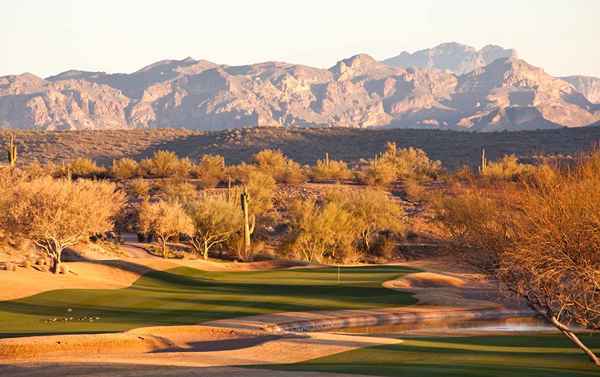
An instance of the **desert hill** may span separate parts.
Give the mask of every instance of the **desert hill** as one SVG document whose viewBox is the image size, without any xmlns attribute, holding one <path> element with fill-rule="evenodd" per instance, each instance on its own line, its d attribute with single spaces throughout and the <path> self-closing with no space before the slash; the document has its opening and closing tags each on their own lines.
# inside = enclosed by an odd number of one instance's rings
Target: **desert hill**
<svg viewBox="0 0 600 377">
<path fill-rule="evenodd" d="M 263 149 L 279 149 L 294 160 L 304 164 L 313 164 L 327 153 L 333 158 L 355 163 L 362 159 L 367 159 L 384 150 L 386 142 L 395 142 L 400 147 L 416 147 L 424 149 L 432 159 L 441 160 L 447 169 L 456 169 L 465 164 L 475 166 L 479 165 L 480 149 L 484 147 L 489 158 L 493 160 L 508 154 L 514 154 L 526 160 L 541 154 L 561 155 L 574 157 L 580 152 L 594 146 L 600 139 L 600 127 L 585 127 L 585 128 L 536 131 L 482 133 L 433 130 L 322 128 L 252 128 L 211 132 L 174 129 L 130 130 L 93 130 L 66 132 L 16 131 L 20 164 L 37 160 L 41 162 L 51 161 L 58 164 L 81 157 L 87 157 L 105 165 L 110 165 L 113 159 L 128 157 L 138 160 L 150 156 L 157 150 L 168 150 L 176 152 L 180 157 L 189 157 L 196 160 L 204 154 L 222 154 L 228 164 L 251 160 L 252 155 Z M 14 131 L 0 130 L 0 149 L 3 149 L 9 133 Z M 0 165 L 7 159 L 3 153 L 0 157 Z"/>
</svg>

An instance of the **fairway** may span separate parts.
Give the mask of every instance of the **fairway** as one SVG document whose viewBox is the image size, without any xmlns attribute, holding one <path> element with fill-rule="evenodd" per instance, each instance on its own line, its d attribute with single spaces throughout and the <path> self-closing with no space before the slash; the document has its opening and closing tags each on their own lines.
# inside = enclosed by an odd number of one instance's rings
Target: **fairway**
<svg viewBox="0 0 600 377">
<path fill-rule="evenodd" d="M 142 277 L 129 288 L 113 290 L 68 289 L 52 291 L 13 301 L 0 302 L 0 337 L 46 334 L 113 332 L 145 326 L 195 324 L 213 320 L 275 312 L 375 308 L 411 305 L 417 301 L 411 295 L 383 288 L 381 283 L 417 270 L 403 267 L 379 266 L 342 268 L 339 283 L 337 268 L 315 269 L 277 270 L 254 272 L 207 272 L 184 267 L 162 272 L 152 272 Z"/>
<path fill-rule="evenodd" d="M 598 376 L 599 372 L 578 349 L 574 348 L 567 339 L 559 335 L 532 335 L 530 336 L 499 336 L 448 338 L 429 338 L 407 339 L 402 344 L 372 347 L 342 353 L 297 364 L 270 366 L 269 369 L 284 370 L 330 372 L 386 376 L 419 377 L 423 376 L 436 377 L 524 377 L 561 377 Z M 600 336 L 583 336 L 587 344 L 598 349 L 600 345 Z"/>
</svg>

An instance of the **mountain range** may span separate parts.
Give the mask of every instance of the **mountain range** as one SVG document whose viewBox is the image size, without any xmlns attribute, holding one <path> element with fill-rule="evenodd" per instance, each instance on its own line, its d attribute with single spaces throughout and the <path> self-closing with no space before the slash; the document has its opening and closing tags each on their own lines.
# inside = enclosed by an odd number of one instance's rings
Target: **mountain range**
<svg viewBox="0 0 600 377">
<path fill-rule="evenodd" d="M 510 131 L 589 126 L 600 121 L 600 79 L 582 76 L 555 77 L 519 58 L 515 50 L 490 45 L 479 50 L 456 43 L 446 43 L 436 47 L 411 53 L 405 52 L 382 62 L 364 53 L 342 60 L 329 69 L 279 62 L 268 62 L 243 66 L 229 66 L 190 58 L 157 62 L 130 74 L 116 74 L 71 70 L 51 77 L 41 78 L 29 73 L 0 77 L 0 128 L 51 130 L 168 128 L 208 130 L 248 127 L 288 127 L 419 128 L 482 131 Z"/>
</svg>

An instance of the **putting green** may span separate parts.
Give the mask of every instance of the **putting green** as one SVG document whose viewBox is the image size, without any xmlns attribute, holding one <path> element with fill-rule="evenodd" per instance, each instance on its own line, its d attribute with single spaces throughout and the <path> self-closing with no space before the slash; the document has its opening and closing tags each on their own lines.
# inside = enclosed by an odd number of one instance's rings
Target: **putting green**
<svg viewBox="0 0 600 377">
<path fill-rule="evenodd" d="M 599 376 L 600 370 L 592 365 L 582 353 L 571 345 L 568 340 L 559 335 L 530 335 L 528 336 L 489 336 L 485 337 L 433 338 L 405 339 L 401 344 L 372 347 L 342 353 L 297 364 L 270 366 L 269 369 L 284 370 L 330 372 L 372 375 L 376 376 L 431 377 L 524 377 L 560 377 Z M 600 350 L 600 336 L 582 336 L 586 343 Z"/>
<path fill-rule="evenodd" d="M 342 268 L 340 283 L 337 268 L 280 270 L 249 272 L 207 272 L 183 267 L 164 272 L 152 272 L 142 277 L 129 288 L 113 290 L 74 289 L 50 291 L 19 300 L 0 302 L 0 337 L 5 337 L 42 334 L 112 332 L 153 325 L 176 325 L 201 323 L 205 321 L 274 312 L 374 308 L 410 305 L 416 302 L 413 296 L 381 287 L 382 282 L 416 271 L 409 268 L 390 266 Z M 4 289 L 18 289 L 18 287 L 4 287 Z"/>
</svg>

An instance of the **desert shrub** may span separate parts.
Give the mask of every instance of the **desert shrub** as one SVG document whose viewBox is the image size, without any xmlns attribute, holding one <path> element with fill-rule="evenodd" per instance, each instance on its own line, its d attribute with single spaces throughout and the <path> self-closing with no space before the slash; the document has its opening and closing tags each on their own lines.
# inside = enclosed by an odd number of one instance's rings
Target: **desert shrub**
<svg viewBox="0 0 600 377">
<path fill-rule="evenodd" d="M 371 253 L 376 256 L 381 258 L 387 261 L 392 260 L 397 257 L 397 240 L 394 238 L 386 235 L 382 235 L 375 240 L 371 249 Z"/>
<path fill-rule="evenodd" d="M 507 155 L 498 161 L 494 162 L 489 162 L 486 167 L 481 173 L 482 176 L 490 180 L 515 180 L 519 178 L 524 178 L 535 173 L 536 167 L 532 165 L 519 163 L 518 158 L 514 155 Z"/>
<path fill-rule="evenodd" d="M 298 257 L 309 262 L 323 262 L 327 260 L 339 260 L 354 247 L 353 242 L 356 237 L 356 231 L 354 227 L 354 220 L 351 213 L 343 209 L 337 203 L 329 203 L 321 206 L 314 200 L 297 200 L 291 203 L 289 210 L 291 229 L 287 243 L 288 250 Z"/>
<path fill-rule="evenodd" d="M 402 235 L 405 229 L 404 211 L 400 205 L 390 197 L 388 193 L 379 190 L 367 188 L 363 190 L 338 190 L 330 191 L 326 197 L 327 203 L 335 203 L 345 210 L 352 214 L 354 221 L 354 226 L 358 236 L 358 247 L 367 252 L 371 250 L 372 242 L 382 232 L 397 234 L 398 236 Z"/>
<path fill-rule="evenodd" d="M 385 166 L 390 166 L 387 168 L 393 170 L 396 178 L 407 178 L 411 177 L 420 180 L 436 178 L 441 174 L 442 170 L 441 162 L 431 160 L 423 150 L 411 147 L 402 149 L 398 149 L 395 143 L 388 143 L 384 152 L 375 159 L 380 161 Z"/>
<path fill-rule="evenodd" d="M 318 160 L 311 170 L 311 177 L 314 181 L 321 182 L 332 181 L 339 182 L 344 180 L 348 180 L 353 178 L 352 171 L 348 167 L 347 163 L 342 161 L 330 160 L 327 158 L 323 160 Z"/>
<path fill-rule="evenodd" d="M 306 182 L 307 178 L 307 175 L 301 165 L 294 161 L 288 160 L 286 163 L 285 169 L 282 174 L 278 178 L 278 182 L 289 184 L 300 184 Z"/>
<path fill-rule="evenodd" d="M 29 179 L 35 179 L 45 177 L 53 176 L 54 172 L 55 172 L 55 168 L 54 164 L 47 164 L 43 165 L 38 162 L 39 161 L 35 161 L 23 167 L 23 174 Z"/>
<path fill-rule="evenodd" d="M 128 187 L 133 194 L 137 199 L 144 200 L 148 200 L 152 186 L 150 182 L 142 178 L 137 178 L 132 180 L 128 183 Z"/>
<path fill-rule="evenodd" d="M 275 180 L 270 175 L 254 170 L 250 170 L 242 185 L 237 187 L 236 197 L 239 197 L 240 191 L 242 187 L 245 187 L 249 195 L 250 205 L 250 214 L 253 215 L 260 216 L 264 215 L 273 208 L 273 198 L 275 190 L 277 186 Z"/>
<path fill-rule="evenodd" d="M 190 183 L 173 179 L 166 179 L 157 183 L 156 187 L 158 190 L 157 196 L 161 199 L 168 202 L 178 202 L 183 204 L 197 200 L 199 194 L 196 186 Z"/>
<path fill-rule="evenodd" d="M 123 159 L 113 160 L 111 171 L 112 176 L 118 179 L 124 180 L 133 178 L 138 176 L 140 169 L 138 163 L 134 160 L 127 158 L 121 158 Z"/>
<path fill-rule="evenodd" d="M 58 173 L 60 177 L 64 177 L 71 176 L 74 178 L 91 178 L 104 175 L 106 174 L 106 169 L 98 166 L 95 162 L 90 159 L 86 158 L 77 158 L 69 163 L 60 167 Z"/>
<path fill-rule="evenodd" d="M 472 168 L 467 165 L 463 165 L 458 169 L 451 174 L 448 178 L 448 182 L 452 184 L 461 183 L 472 183 L 476 180 L 477 176 L 474 172 Z"/>
<path fill-rule="evenodd" d="M 175 171 L 174 176 L 177 178 L 186 178 L 190 176 L 192 171 L 193 170 L 195 165 L 194 164 L 188 157 L 179 159 L 178 163 L 175 168 Z"/>
<path fill-rule="evenodd" d="M 438 198 L 435 203 L 436 219 L 447 230 L 451 240 L 455 244 L 455 249 L 461 253 L 465 260 L 487 271 L 494 271 L 499 265 L 499 257 L 503 250 L 511 246 L 514 229 L 511 223 L 513 214 L 517 209 L 511 206 L 516 203 L 518 199 L 511 188 L 505 186 L 497 192 L 484 191 L 476 188 L 467 189 L 456 195 L 449 195 Z"/>
<path fill-rule="evenodd" d="M 46 177 L 27 181 L 21 181 L 12 187 L 5 189 L 0 200 L 0 226 L 13 236 L 31 239 L 36 245 L 53 260 L 52 272 L 58 272 L 61 261 L 62 251 L 66 248 L 87 239 L 92 235 L 107 232 L 113 228 L 115 217 L 124 204 L 124 194 L 116 190 L 116 186 L 112 183 L 83 180 L 74 181 Z"/>
<path fill-rule="evenodd" d="M 359 176 L 360 181 L 365 184 L 371 186 L 386 187 L 395 182 L 397 177 L 395 168 L 392 164 L 385 160 L 379 159 L 368 161 L 368 164 L 361 169 Z"/>
<path fill-rule="evenodd" d="M 413 178 L 408 178 L 403 181 L 403 188 L 407 199 L 412 202 L 419 202 L 423 201 L 427 199 L 427 193 L 426 189 L 417 179 Z"/>
<path fill-rule="evenodd" d="M 272 175 L 275 180 L 279 181 L 279 177 L 284 174 L 282 173 L 285 171 L 288 159 L 280 150 L 265 149 L 259 152 L 253 156 L 253 162 L 257 165 L 258 169 L 264 173 Z"/>
<path fill-rule="evenodd" d="M 192 175 L 200 180 L 203 188 L 213 188 L 226 178 L 226 168 L 223 156 L 217 155 L 203 155 L 199 163 L 192 168 Z"/>
<path fill-rule="evenodd" d="M 259 215 L 263 214 L 273 208 L 273 200 L 274 192 L 277 186 L 273 178 L 265 174 L 261 174 L 259 171 L 254 173 L 250 174 L 246 187 L 251 201 L 251 213 Z"/>
<path fill-rule="evenodd" d="M 156 237 L 160 244 L 161 251 L 164 258 L 168 258 L 169 254 L 167 243 L 175 237 L 182 234 L 190 236 L 194 234 L 194 225 L 192 220 L 179 202 L 172 202 L 160 201 L 155 203 L 143 202 L 139 210 L 138 217 L 140 230 L 147 234 L 152 234 Z"/>
<path fill-rule="evenodd" d="M 208 258 L 209 250 L 216 246 L 224 244 L 242 230 L 242 213 L 238 204 L 230 200 L 225 195 L 205 195 L 197 201 L 188 204 L 186 209 L 193 222 L 195 230 L 190 240 L 191 245 L 198 254 L 202 254 L 205 260 Z"/>
<path fill-rule="evenodd" d="M 306 182 L 306 176 L 301 166 L 294 161 L 287 158 L 281 151 L 277 150 L 266 149 L 261 151 L 254 156 L 253 160 L 258 170 L 273 177 L 277 183 L 298 184 Z"/>
<path fill-rule="evenodd" d="M 228 166 L 226 170 L 226 176 L 230 178 L 234 183 L 241 184 L 247 184 L 249 179 L 250 175 L 256 172 L 260 173 L 258 169 L 255 165 L 247 164 L 243 162 L 236 165 Z"/>
<path fill-rule="evenodd" d="M 192 168 L 192 164 L 190 160 L 186 158 L 184 159 L 179 159 L 177 155 L 173 152 L 160 150 L 155 152 L 151 158 L 142 160 L 140 163 L 140 169 L 145 176 L 158 178 L 181 177 L 187 176 Z"/>
<path fill-rule="evenodd" d="M 459 250 L 467 250 L 469 260 L 495 274 L 507 289 L 525 299 L 528 303 L 558 328 L 563 334 L 584 351 L 593 362 L 599 365 L 598 358 L 582 343 L 568 326 L 571 322 L 589 328 L 600 328 L 600 294 L 597 289 L 600 284 L 600 216 L 600 152 L 584 158 L 574 170 L 563 172 L 557 171 L 538 174 L 533 183 L 525 182 L 499 184 L 494 187 L 474 188 L 444 201 L 439 219 L 448 231 Z"/>
</svg>

